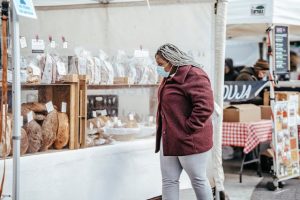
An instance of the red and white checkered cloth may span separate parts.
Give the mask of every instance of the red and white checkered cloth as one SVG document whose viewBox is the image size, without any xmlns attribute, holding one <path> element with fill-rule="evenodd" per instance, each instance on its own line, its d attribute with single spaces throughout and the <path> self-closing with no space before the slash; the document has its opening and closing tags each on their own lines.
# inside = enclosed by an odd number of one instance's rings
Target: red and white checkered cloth
<svg viewBox="0 0 300 200">
<path fill-rule="evenodd" d="M 271 141 L 272 139 L 272 121 L 270 120 L 261 120 L 263 121 L 255 122 L 240 123 L 238 122 L 223 122 L 223 128 L 222 145 L 225 146 L 231 146 L 244 147 L 243 151 L 247 154 L 248 153 L 255 148 L 258 144 L 262 142 Z M 300 136 L 299 127 L 298 128 L 298 134 L 300 138 Z"/>
</svg>

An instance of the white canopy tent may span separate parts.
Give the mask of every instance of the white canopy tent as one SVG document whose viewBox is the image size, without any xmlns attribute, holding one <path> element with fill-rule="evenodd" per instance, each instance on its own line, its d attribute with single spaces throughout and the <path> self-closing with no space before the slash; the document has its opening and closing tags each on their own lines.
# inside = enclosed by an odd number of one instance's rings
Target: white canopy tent
<svg viewBox="0 0 300 200">
<path fill-rule="evenodd" d="M 254 0 L 250 1 L 238 0 L 229 0 L 228 9 L 227 32 L 227 36 L 226 57 L 232 57 L 236 65 L 253 65 L 259 57 L 258 42 L 262 42 L 263 38 L 266 37 L 265 31 L 270 24 L 280 24 L 289 25 L 290 36 L 290 40 L 300 40 L 300 1 L 296 0 Z"/>
<path fill-rule="evenodd" d="M 87 49 L 96 54 L 100 48 L 111 54 L 120 47 L 130 53 L 141 45 L 153 55 L 157 47 L 166 42 L 174 43 L 183 49 L 196 54 L 197 61 L 203 64 L 212 81 L 216 96 L 217 103 L 222 109 L 222 88 L 219 84 L 223 85 L 223 71 L 224 49 L 226 10 L 226 0 L 219 0 L 218 9 L 218 15 L 215 15 L 215 0 L 187 0 L 181 1 L 171 0 L 161 1 L 155 0 L 151 1 L 151 10 L 146 6 L 145 1 L 134 0 L 130 1 L 114 0 L 108 1 L 116 5 L 99 4 L 99 1 L 86 1 L 82 0 L 64 1 L 50 1 L 35 0 L 34 3 L 37 7 L 38 20 L 20 19 L 20 35 L 25 37 L 29 42 L 37 33 L 40 39 L 47 41 L 50 34 L 55 41 L 63 36 L 67 38 L 69 49 L 73 49 L 77 46 L 85 44 Z M 64 163 L 64 160 L 51 156 L 51 161 L 44 167 L 48 155 L 27 157 L 20 160 L 26 161 L 26 167 L 22 168 L 21 191 L 22 199 L 54 199 L 59 196 L 65 199 L 75 199 L 83 195 L 88 199 L 99 199 L 99 194 L 105 199 L 110 199 L 112 192 L 106 188 L 98 188 L 97 185 L 106 185 L 107 180 L 119 180 L 121 177 L 123 181 L 119 188 L 111 186 L 119 191 L 113 195 L 130 196 L 130 199 L 137 199 L 146 198 L 159 193 L 158 187 L 150 188 L 145 187 L 148 183 L 152 184 L 157 181 L 157 174 L 151 174 L 146 181 L 141 174 L 148 170 L 157 170 L 157 157 L 151 156 L 151 160 L 143 165 L 143 170 L 138 170 L 132 163 L 124 162 L 118 162 L 114 159 L 104 159 L 99 162 L 93 162 L 92 157 L 80 157 L 86 150 L 78 150 L 82 153 L 70 152 L 69 158 L 75 163 Z M 77 166 L 78 159 L 97 170 L 97 165 L 106 168 L 116 167 L 115 170 L 122 170 L 122 165 L 127 163 L 129 168 L 136 169 L 130 171 L 131 173 L 118 173 L 113 174 L 102 173 L 96 174 L 92 171 L 78 172 L 78 168 L 70 169 L 71 165 Z M 218 152 L 214 156 L 213 177 L 223 176 L 223 172 L 221 164 L 221 136 L 217 130 L 214 150 Z M 73 181 L 74 177 L 61 179 L 57 176 L 57 171 L 67 171 L 71 175 L 73 169 L 78 180 L 89 178 L 89 183 L 81 185 Z M 46 171 L 47 182 L 38 178 L 33 180 L 33 177 L 38 177 L 37 172 L 42 169 Z M 63 191 L 54 189 L 47 194 L 47 188 L 53 188 L 53 185 L 66 186 Z M 219 113 L 218 126 L 219 132 L 223 114 Z M 6 184 L 5 192 L 10 194 L 10 184 Z M 29 54 L 30 48 L 21 50 L 25 54 Z M 58 50 L 63 54 L 70 54 L 70 51 Z M 39 187 L 32 196 L 32 189 L 39 185 Z M 142 151 L 153 152 L 152 147 Z M 10 170 L 6 180 L 10 180 L 11 172 Z M 40 164 L 39 158 L 46 159 Z M 33 167 L 40 170 L 27 170 Z M 134 178 L 134 187 L 131 185 Z M 139 190 L 138 196 L 134 195 Z M 215 30 L 219 34 L 215 36 Z M 33 182 L 35 185 L 28 184 Z"/>
</svg>

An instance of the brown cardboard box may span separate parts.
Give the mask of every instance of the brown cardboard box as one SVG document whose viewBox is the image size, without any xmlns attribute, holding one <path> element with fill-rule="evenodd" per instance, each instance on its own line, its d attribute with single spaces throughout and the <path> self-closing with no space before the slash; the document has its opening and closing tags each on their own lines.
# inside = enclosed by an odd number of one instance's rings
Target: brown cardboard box
<svg viewBox="0 0 300 200">
<path fill-rule="evenodd" d="M 261 112 L 261 119 L 263 119 L 270 120 L 272 115 L 272 113 L 271 106 L 260 106 Z"/>
<path fill-rule="evenodd" d="M 257 106 L 252 104 L 241 104 L 237 105 L 232 105 L 225 108 L 224 107 L 223 114 L 223 121 L 226 122 L 250 122 L 257 121 L 261 120 L 261 114 L 260 107 Z"/>
<path fill-rule="evenodd" d="M 275 99 L 278 101 L 289 101 L 289 98 L 292 96 L 297 95 L 298 97 L 298 115 L 300 115 L 300 94 L 299 92 L 289 91 L 279 91 L 275 92 Z M 264 94 L 264 105 L 270 105 L 270 96 L 269 91 L 265 91 Z"/>
</svg>

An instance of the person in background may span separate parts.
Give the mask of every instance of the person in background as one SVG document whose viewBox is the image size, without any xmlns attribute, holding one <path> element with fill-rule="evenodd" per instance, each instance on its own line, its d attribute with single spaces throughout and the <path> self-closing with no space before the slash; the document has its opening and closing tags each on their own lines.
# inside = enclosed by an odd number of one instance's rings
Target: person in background
<svg viewBox="0 0 300 200">
<path fill-rule="evenodd" d="M 233 60 L 230 58 L 226 58 L 225 61 L 225 67 L 224 71 L 225 75 L 224 77 L 224 81 L 235 81 L 238 75 L 238 73 L 234 68 L 233 64 Z"/>
<path fill-rule="evenodd" d="M 267 61 L 260 59 L 255 63 L 254 67 L 246 67 L 240 71 L 240 73 L 236 79 L 236 81 L 252 81 L 267 80 L 268 78 L 269 64 Z"/>
<path fill-rule="evenodd" d="M 290 51 L 290 74 L 289 79 L 292 80 L 299 80 L 299 71 L 298 66 L 300 62 L 300 59 L 296 52 L 292 51 Z"/>
<path fill-rule="evenodd" d="M 192 58 L 172 44 L 163 44 L 156 52 L 155 58 L 158 65 L 157 69 L 159 74 L 164 77 L 159 87 L 158 92 L 157 126 L 156 141 L 156 153 L 160 151 L 160 162 L 162 177 L 162 199 L 173 200 L 179 200 L 179 179 L 183 169 L 187 172 L 198 200 L 212 200 L 213 198 L 211 187 L 206 174 L 206 166 L 208 162 L 210 150 L 213 145 L 213 129 L 211 116 L 214 110 L 214 105 L 213 94 L 209 78 L 200 65 L 194 62 Z"/>
</svg>

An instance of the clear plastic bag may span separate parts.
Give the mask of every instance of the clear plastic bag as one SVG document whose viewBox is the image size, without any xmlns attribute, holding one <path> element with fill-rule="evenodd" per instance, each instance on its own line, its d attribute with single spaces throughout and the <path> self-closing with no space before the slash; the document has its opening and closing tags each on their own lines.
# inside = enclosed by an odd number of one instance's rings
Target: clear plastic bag
<svg viewBox="0 0 300 200">
<path fill-rule="evenodd" d="M 110 63 L 108 55 L 103 51 L 101 50 L 99 51 L 99 55 L 101 66 L 101 84 L 104 84 L 108 85 L 109 84 L 113 84 L 114 74 L 114 72 L 112 64 Z"/>
<path fill-rule="evenodd" d="M 125 52 L 126 51 L 118 50 L 117 55 L 114 57 L 113 62 L 114 73 L 115 77 L 125 77 L 126 75 L 125 76 L 125 71 L 128 67 L 128 58 Z"/>
</svg>

